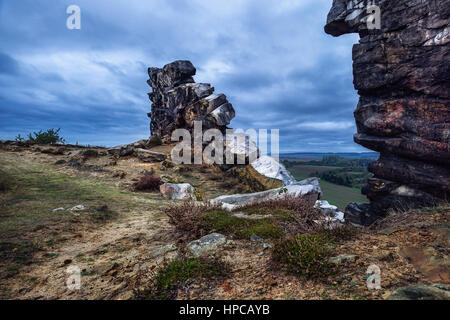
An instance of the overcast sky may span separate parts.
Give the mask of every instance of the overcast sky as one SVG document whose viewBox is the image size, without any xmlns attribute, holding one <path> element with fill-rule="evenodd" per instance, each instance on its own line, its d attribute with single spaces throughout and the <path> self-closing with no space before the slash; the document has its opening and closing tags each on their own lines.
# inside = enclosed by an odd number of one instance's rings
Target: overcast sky
<svg viewBox="0 0 450 320">
<path fill-rule="evenodd" d="M 225 93 L 237 112 L 230 126 L 234 128 L 280 129 L 280 148 L 282 152 L 349 152 L 366 150 L 352 142 L 352 136 L 356 131 L 353 114 L 358 98 L 352 83 L 351 51 L 353 43 L 358 41 L 358 35 L 350 35 L 334 38 L 324 33 L 323 27 L 333 0 L 115 0 L 0 0 L 0 139 L 13 139 L 19 132 L 23 135 L 41 129 L 61 127 L 61 132 L 68 142 L 109 146 L 132 142 L 149 136 L 149 120 L 146 115 L 150 110 L 147 67 L 160 67 L 177 59 L 190 60 L 197 69 L 196 82 L 212 83 L 218 93 Z M 76 3 L 81 9 L 81 30 L 67 30 L 66 25 L 66 7 Z"/>
</svg>

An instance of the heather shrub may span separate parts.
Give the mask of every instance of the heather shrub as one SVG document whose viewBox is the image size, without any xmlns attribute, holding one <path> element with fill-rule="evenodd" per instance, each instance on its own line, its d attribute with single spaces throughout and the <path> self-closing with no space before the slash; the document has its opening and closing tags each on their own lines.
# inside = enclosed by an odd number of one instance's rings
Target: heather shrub
<svg viewBox="0 0 450 320">
<path fill-rule="evenodd" d="M 297 276 L 303 276 L 314 279 L 327 276 L 335 272 L 335 267 L 327 261 L 332 256 L 332 251 L 329 246 L 327 237 L 322 234 L 302 234 L 278 242 L 274 247 L 272 254 L 273 261 L 282 266 L 288 272 Z"/>
<path fill-rule="evenodd" d="M 215 280 L 223 278 L 229 274 L 231 269 L 227 263 L 214 259 L 201 257 L 203 258 L 191 258 L 179 259 L 164 263 L 162 266 L 157 269 L 151 280 L 148 288 L 144 290 L 136 290 L 135 294 L 138 299 L 161 300 L 168 300 L 176 298 L 178 289 L 195 280 Z"/>
<path fill-rule="evenodd" d="M 133 185 L 134 190 L 139 191 L 158 191 L 161 184 L 163 184 L 160 177 L 152 175 L 146 174 L 140 178 L 140 180 Z"/>
</svg>

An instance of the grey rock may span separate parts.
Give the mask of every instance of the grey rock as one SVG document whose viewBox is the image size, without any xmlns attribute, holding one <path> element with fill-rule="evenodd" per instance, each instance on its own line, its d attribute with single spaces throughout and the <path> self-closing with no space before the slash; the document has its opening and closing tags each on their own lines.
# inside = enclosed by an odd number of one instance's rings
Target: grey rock
<svg viewBox="0 0 450 320">
<path fill-rule="evenodd" d="M 188 244 L 187 249 L 195 256 L 199 256 L 213 252 L 219 249 L 223 245 L 227 243 L 227 239 L 224 235 L 217 233 L 212 233 L 201 238 L 193 241 Z"/>
<path fill-rule="evenodd" d="M 221 205 L 223 209 L 232 210 L 245 205 L 267 201 L 273 199 L 280 198 L 285 195 L 289 195 L 297 197 L 309 197 L 315 202 L 319 197 L 321 193 L 321 189 L 317 178 L 309 178 L 289 185 L 281 188 L 278 188 L 256 193 L 228 195 L 220 196 L 211 200 L 211 203 Z"/>
<path fill-rule="evenodd" d="M 347 264 L 354 263 L 358 257 L 357 255 L 349 254 L 342 254 L 337 256 L 329 258 L 328 262 L 337 265 L 342 265 Z"/>
<path fill-rule="evenodd" d="M 166 155 L 162 153 L 152 151 L 139 148 L 136 151 L 137 156 L 141 161 L 149 163 L 160 162 L 164 161 L 166 159 Z"/>
<path fill-rule="evenodd" d="M 399 288 L 394 291 L 388 298 L 388 300 L 450 300 L 450 286 L 447 284 L 435 284 L 431 286 L 420 285 L 414 286 L 408 286 Z"/>
</svg>

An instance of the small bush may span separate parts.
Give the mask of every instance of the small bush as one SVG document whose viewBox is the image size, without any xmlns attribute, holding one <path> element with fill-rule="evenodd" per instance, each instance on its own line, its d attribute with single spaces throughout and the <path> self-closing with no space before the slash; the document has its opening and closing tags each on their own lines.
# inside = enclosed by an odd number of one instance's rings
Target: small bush
<svg viewBox="0 0 450 320">
<path fill-rule="evenodd" d="M 161 145 L 162 143 L 162 141 L 160 137 L 156 135 L 152 135 L 148 141 L 148 147 L 152 148 L 152 147 Z"/>
<path fill-rule="evenodd" d="M 187 200 L 180 204 L 174 204 L 170 205 L 163 210 L 168 215 L 170 223 L 174 225 L 179 232 L 192 239 L 205 235 L 207 231 L 207 227 L 204 223 L 203 218 L 204 214 L 209 210 L 213 210 L 217 208 L 209 203 L 204 203 L 198 204 L 191 200 Z"/>
<path fill-rule="evenodd" d="M 272 257 L 274 261 L 282 266 L 290 273 L 299 276 L 304 276 L 308 278 L 320 278 L 331 274 L 335 272 L 335 267 L 328 262 L 328 259 L 332 256 L 332 251 L 328 244 L 327 237 L 321 234 L 305 234 L 303 235 L 298 235 L 289 239 L 278 242 L 273 249 Z"/>
<path fill-rule="evenodd" d="M 157 270 L 154 277 L 153 277 L 149 288 L 143 291 L 136 291 L 137 299 L 164 300 L 175 299 L 177 294 L 177 289 L 185 285 L 194 280 L 208 280 L 222 278 L 226 276 L 230 273 L 230 269 L 229 265 L 221 261 L 205 258 L 192 258 L 188 259 L 179 259 L 163 265 Z"/>
<path fill-rule="evenodd" d="M 135 191 L 158 191 L 161 184 L 163 184 L 160 178 L 160 177 L 152 175 L 146 174 L 137 182 L 133 185 Z"/>
<path fill-rule="evenodd" d="M 61 137 L 59 136 L 60 128 L 56 129 L 48 129 L 48 130 L 44 132 L 41 130 L 38 132 L 34 132 L 32 135 L 31 132 L 28 136 L 28 141 L 34 142 L 40 144 L 50 144 L 61 143 L 65 143 L 65 140 Z"/>
<path fill-rule="evenodd" d="M 277 217 L 284 228 L 286 233 L 292 234 L 305 233 L 315 233 L 319 231 L 324 227 L 317 223 L 317 221 L 324 221 L 324 214 L 319 210 L 313 208 L 313 202 L 309 199 L 305 197 L 295 197 L 291 195 L 285 195 L 285 196 L 275 199 L 242 207 L 238 209 L 248 213 L 261 214 L 265 214 L 269 213 Z"/>
</svg>

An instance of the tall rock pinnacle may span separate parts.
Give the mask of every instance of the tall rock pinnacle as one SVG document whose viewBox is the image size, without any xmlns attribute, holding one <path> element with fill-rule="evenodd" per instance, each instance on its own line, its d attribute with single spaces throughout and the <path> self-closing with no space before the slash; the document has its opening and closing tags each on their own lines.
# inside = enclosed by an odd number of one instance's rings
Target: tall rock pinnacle
<svg viewBox="0 0 450 320">
<path fill-rule="evenodd" d="M 147 82 L 153 90 L 148 96 L 152 102 L 151 113 L 147 114 L 151 119 L 151 135 L 157 135 L 165 141 L 170 141 L 171 135 L 174 130 L 178 128 L 184 128 L 191 131 L 194 126 L 194 120 L 202 121 L 203 131 L 212 128 L 216 128 L 224 132 L 228 125 L 235 115 L 234 109 L 223 94 L 213 94 L 214 89 L 210 84 L 202 83 L 195 83 L 193 77 L 197 71 L 190 61 L 176 61 L 166 65 L 162 68 L 148 68 L 149 79 Z"/>
<path fill-rule="evenodd" d="M 370 149 L 380 152 L 380 158 L 368 167 L 374 176 L 363 190 L 371 202 L 370 206 L 352 204 L 347 207 L 346 218 L 358 224 L 369 224 L 381 216 L 390 208 L 407 208 L 431 204 L 443 199 L 449 199 L 450 190 L 450 8 L 448 0 L 419 1 L 415 0 L 380 0 L 376 1 L 350 0 L 334 0 L 325 27 L 326 33 L 336 36 L 348 33 L 359 33 L 361 41 L 353 46 L 353 64 L 354 84 L 360 96 L 358 105 L 354 113 L 357 126 L 357 132 L 354 137 L 355 142 Z M 366 9 L 371 5 L 376 5 L 380 10 L 380 29 L 370 29 L 366 18 L 372 13 Z"/>
</svg>

